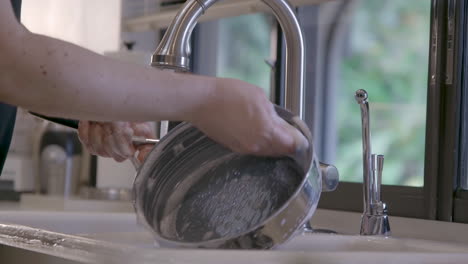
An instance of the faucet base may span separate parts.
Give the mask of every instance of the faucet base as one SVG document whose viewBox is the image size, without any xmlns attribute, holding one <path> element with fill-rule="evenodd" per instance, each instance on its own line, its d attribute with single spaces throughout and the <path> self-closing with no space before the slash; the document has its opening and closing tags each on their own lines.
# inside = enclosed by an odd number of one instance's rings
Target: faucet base
<svg viewBox="0 0 468 264">
<path fill-rule="evenodd" d="M 362 215 L 361 222 L 361 226 L 360 235 L 374 235 L 387 236 L 391 236 L 391 231 L 385 203 L 379 203 L 373 208 L 378 210 L 371 210 L 375 212 L 367 212 Z"/>
</svg>

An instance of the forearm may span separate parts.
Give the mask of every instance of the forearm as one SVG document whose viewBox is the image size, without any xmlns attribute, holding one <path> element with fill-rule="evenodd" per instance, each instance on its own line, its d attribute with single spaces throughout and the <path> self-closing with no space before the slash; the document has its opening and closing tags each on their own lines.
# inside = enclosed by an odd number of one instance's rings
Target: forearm
<svg viewBox="0 0 468 264">
<path fill-rule="evenodd" d="M 26 32 L 19 35 L 17 41 L 11 41 L 7 48 L 6 58 L 0 62 L 0 101 L 20 106 L 27 109 L 49 115 L 92 120 L 130 120 L 134 121 L 155 120 L 189 120 L 193 112 L 212 96 L 215 89 L 215 79 L 213 78 L 162 71 L 149 67 L 135 65 L 121 62 L 104 57 L 74 45 L 58 40 Z"/>
</svg>

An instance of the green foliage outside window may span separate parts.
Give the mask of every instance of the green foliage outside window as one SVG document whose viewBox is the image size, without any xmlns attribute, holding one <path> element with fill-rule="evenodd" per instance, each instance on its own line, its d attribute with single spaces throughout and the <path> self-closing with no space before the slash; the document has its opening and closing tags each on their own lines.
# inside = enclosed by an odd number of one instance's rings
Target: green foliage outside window
<svg viewBox="0 0 468 264">
<path fill-rule="evenodd" d="M 272 27 L 272 16 L 263 14 L 254 14 L 252 15 L 245 15 L 237 17 L 227 18 L 220 21 L 219 37 L 220 45 L 222 51 L 218 59 L 218 76 L 240 79 L 256 85 L 263 88 L 265 92 L 269 95 L 270 91 L 270 68 L 264 61 L 270 57 L 270 48 L 271 38 L 270 34 Z"/>
<path fill-rule="evenodd" d="M 430 17 L 430 0 L 395 0 L 389 1 L 361 0 L 353 14 L 349 35 L 349 42 L 345 44 L 345 55 L 341 66 L 340 85 L 338 93 L 338 120 L 339 134 L 336 164 L 340 171 L 342 180 L 362 182 L 362 151 L 360 109 L 353 97 L 356 89 L 365 89 L 369 92 L 373 153 L 386 155 L 383 179 L 383 184 L 418 186 L 423 186 L 425 129 Z"/>
<path fill-rule="evenodd" d="M 362 149 L 360 115 L 359 107 L 354 100 L 354 92 L 358 89 L 366 89 L 370 97 L 372 142 L 374 153 L 386 155 L 383 180 L 385 184 L 423 186 L 426 105 L 430 11 L 430 0 L 384 0 L 361 0 L 352 15 L 348 41 L 345 45 L 345 53 L 340 70 L 337 104 L 338 144 L 335 164 L 339 168 L 342 180 L 362 182 Z M 268 94 L 270 85 L 270 69 L 264 62 L 270 55 L 272 17 L 264 14 L 254 14 L 220 20 L 219 37 L 220 47 L 217 76 L 241 79 L 262 87 Z"/>
</svg>

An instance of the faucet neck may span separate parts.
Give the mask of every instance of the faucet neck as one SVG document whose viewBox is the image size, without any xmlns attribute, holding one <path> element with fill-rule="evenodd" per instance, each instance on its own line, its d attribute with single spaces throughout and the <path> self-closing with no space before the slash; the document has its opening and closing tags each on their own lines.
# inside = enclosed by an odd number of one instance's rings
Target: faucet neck
<svg viewBox="0 0 468 264">
<path fill-rule="evenodd" d="M 303 34 L 294 11 L 290 4 L 285 0 L 263 0 L 264 3 L 271 8 L 277 19 L 284 33 L 286 45 L 286 67 L 284 79 L 284 87 L 285 91 L 283 104 L 288 110 L 304 119 L 303 107 L 304 87 L 304 76 L 305 68 L 304 64 L 305 56 Z M 197 22 L 199 17 L 210 7 L 219 0 L 188 0 L 181 8 L 172 22 L 158 47 L 152 57 L 152 61 L 151 65 L 155 67 L 169 68 L 181 71 L 190 71 L 190 37 Z"/>
</svg>

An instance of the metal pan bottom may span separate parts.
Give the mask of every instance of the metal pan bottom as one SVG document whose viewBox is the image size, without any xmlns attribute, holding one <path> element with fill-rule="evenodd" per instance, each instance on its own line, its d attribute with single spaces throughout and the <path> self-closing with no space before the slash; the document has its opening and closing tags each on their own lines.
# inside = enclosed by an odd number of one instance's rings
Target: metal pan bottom
<svg viewBox="0 0 468 264">
<path fill-rule="evenodd" d="M 272 248 L 288 240 L 314 214 L 321 192 L 321 174 L 314 152 L 310 132 L 304 123 L 282 108 L 275 107 L 281 117 L 301 131 L 309 140 L 309 148 L 297 153 L 291 157 L 275 158 L 259 157 L 236 154 L 213 141 L 189 123 L 182 123 L 163 138 L 148 156 L 140 168 L 134 183 L 134 193 L 135 209 L 140 222 L 150 229 L 159 245 L 170 247 L 199 248 L 265 249 Z"/>
<path fill-rule="evenodd" d="M 271 158 L 248 156 L 230 153 L 202 165 L 184 177 L 170 177 L 174 180 L 168 181 L 162 188 L 171 192 L 161 192 L 161 197 L 168 197 L 157 207 L 162 208 L 159 221 L 161 235 L 167 239 L 183 242 L 201 242 L 221 238 L 225 239 L 239 235 L 259 225 L 284 205 L 297 189 L 303 178 L 303 174 L 295 161 L 289 158 Z"/>
</svg>

